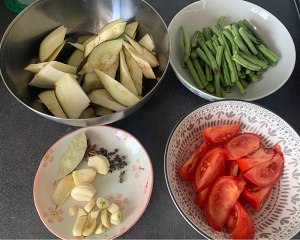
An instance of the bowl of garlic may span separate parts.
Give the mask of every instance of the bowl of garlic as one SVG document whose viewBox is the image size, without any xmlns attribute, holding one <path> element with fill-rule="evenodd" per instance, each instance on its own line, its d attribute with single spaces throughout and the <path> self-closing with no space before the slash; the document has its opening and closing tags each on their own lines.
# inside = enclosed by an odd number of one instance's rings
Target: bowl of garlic
<svg viewBox="0 0 300 240">
<path fill-rule="evenodd" d="M 57 237 L 62 239 L 85 238 L 98 238 L 113 239 L 121 235 L 131 228 L 137 222 L 144 212 L 149 202 L 152 193 L 153 181 L 153 171 L 151 161 L 146 151 L 139 141 L 129 133 L 120 129 L 108 126 L 92 126 L 79 129 L 64 136 L 51 146 L 42 159 L 35 178 L 33 190 L 34 202 L 39 216 L 46 227 Z"/>
</svg>

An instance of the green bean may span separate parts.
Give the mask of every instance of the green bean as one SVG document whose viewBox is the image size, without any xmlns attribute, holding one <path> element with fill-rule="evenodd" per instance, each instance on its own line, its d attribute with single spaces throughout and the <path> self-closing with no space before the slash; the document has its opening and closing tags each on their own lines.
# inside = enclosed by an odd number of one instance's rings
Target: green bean
<svg viewBox="0 0 300 240">
<path fill-rule="evenodd" d="M 209 27 L 204 27 L 203 30 L 203 32 L 205 40 L 206 41 L 210 39 L 211 39 L 212 35 L 211 30 Z"/>
<path fill-rule="evenodd" d="M 202 60 L 212 68 L 211 62 L 210 61 L 203 50 L 198 47 L 197 49 L 196 47 L 196 51 L 198 55 L 201 59 L 204 59 Z"/>
<path fill-rule="evenodd" d="M 244 95 L 246 92 L 243 86 L 239 80 L 237 80 L 236 83 L 236 85 L 240 93 L 240 94 Z"/>
<path fill-rule="evenodd" d="M 191 49 L 190 40 L 188 32 L 186 28 L 187 27 L 181 26 L 180 27 L 180 28 L 182 35 L 184 43 L 184 62 L 188 62 L 187 61 L 190 55 Z"/>
<path fill-rule="evenodd" d="M 205 88 L 208 92 L 213 93 L 215 90 L 214 86 L 210 84 L 208 84 Z"/>
<path fill-rule="evenodd" d="M 190 58 L 188 58 L 186 62 L 188 68 L 193 78 L 195 83 L 198 88 L 203 89 L 204 87 L 198 75 Z"/>
<path fill-rule="evenodd" d="M 279 57 L 273 52 L 269 49 L 263 44 L 261 44 L 257 46 L 259 50 L 266 58 L 270 59 L 273 63 L 277 63 L 279 59 Z"/>
<path fill-rule="evenodd" d="M 198 55 L 196 50 L 195 50 L 191 52 L 190 57 L 193 59 L 198 58 Z"/>
<path fill-rule="evenodd" d="M 203 86 L 205 87 L 208 83 L 206 79 L 206 77 L 203 70 L 201 65 L 199 59 L 195 58 L 197 59 L 193 59 L 192 61 L 194 65 L 195 68 L 200 80 L 201 81 Z"/>
<path fill-rule="evenodd" d="M 230 48 L 225 38 L 224 34 L 222 34 L 218 37 L 218 42 L 219 40 L 221 46 L 222 44 L 228 52 L 229 54 L 231 52 Z"/>
<path fill-rule="evenodd" d="M 225 29 L 224 31 L 223 29 L 223 33 L 227 39 L 228 39 L 231 44 L 232 55 L 233 54 L 235 54 L 233 53 L 238 52 L 238 49 L 235 42 L 234 41 L 232 34 L 229 30 Z"/>
<path fill-rule="evenodd" d="M 184 45 L 184 41 L 182 38 L 180 41 L 180 47 L 182 51 L 183 55 L 184 53 L 184 49 L 185 49 Z M 182 64 L 181 62 L 181 66 L 184 68 L 186 68 L 186 65 L 184 61 L 183 62 Z"/>
<path fill-rule="evenodd" d="M 252 53 L 252 54 L 257 55 L 258 50 L 257 52 L 257 50 L 250 39 L 249 38 L 247 34 L 245 29 L 242 27 L 240 28 L 239 29 L 239 33 L 242 38 L 243 39 L 245 43 L 248 47 Z"/>
<path fill-rule="evenodd" d="M 237 62 L 244 67 L 254 71 L 258 71 L 262 68 L 261 67 L 243 58 L 240 54 L 237 53 L 233 55 L 232 58 L 235 62 Z"/>
<path fill-rule="evenodd" d="M 200 44 L 200 42 L 205 42 L 205 40 L 203 32 L 200 32 L 198 36 L 198 40 L 197 38 L 198 44 Z"/>
<path fill-rule="evenodd" d="M 257 45 L 262 43 L 261 40 L 260 40 L 253 35 L 242 21 L 239 21 L 241 27 L 243 27 L 247 36 L 251 41 Z"/>
<path fill-rule="evenodd" d="M 205 53 L 209 60 L 211 64 L 212 69 L 215 75 L 216 73 L 217 75 L 218 70 L 218 66 L 216 60 L 211 52 L 208 48 L 205 43 L 201 43 L 201 45 L 200 45 L 202 49 L 202 51 L 203 49 Z"/>
<path fill-rule="evenodd" d="M 232 62 L 232 57 L 231 57 L 229 52 L 225 49 L 224 51 L 224 55 L 227 63 L 228 65 L 229 71 L 230 69 L 231 82 L 234 83 L 238 80 L 238 76 L 237 72 L 236 67 L 234 64 L 233 60 Z"/>
<path fill-rule="evenodd" d="M 237 24 L 232 24 L 231 27 L 231 31 L 234 37 L 239 35 L 238 28 L 236 25 Z"/>
<path fill-rule="evenodd" d="M 216 25 L 211 25 L 213 26 L 210 26 L 211 31 L 216 35 L 219 36 L 222 34 L 222 30 L 217 27 Z"/>
<path fill-rule="evenodd" d="M 245 19 L 241 20 L 241 21 L 244 25 L 253 35 L 254 36 L 262 42 L 260 43 L 262 43 L 266 46 L 267 46 L 266 43 L 265 43 L 260 35 L 256 30 L 252 24 L 250 23 Z"/>
<path fill-rule="evenodd" d="M 256 82 L 260 79 L 260 75 L 259 75 L 254 74 L 250 76 L 250 78 L 252 82 Z"/>
<path fill-rule="evenodd" d="M 240 79 L 240 83 L 241 83 L 244 89 L 246 89 L 247 88 L 249 84 L 248 83 L 245 79 Z"/>
<path fill-rule="evenodd" d="M 196 31 L 193 35 L 191 41 L 191 47 L 194 48 L 196 47 L 198 43 L 198 39 L 200 32 L 201 31 Z"/>
<path fill-rule="evenodd" d="M 216 61 L 219 68 L 220 68 L 222 60 L 223 54 L 223 52 L 225 48 L 224 46 L 218 46 L 217 48 L 216 57 Z"/>
<path fill-rule="evenodd" d="M 231 93 L 231 86 L 226 87 L 224 88 L 226 93 Z"/>
<path fill-rule="evenodd" d="M 222 58 L 222 65 L 221 67 L 224 80 L 226 84 L 226 86 L 227 86 L 231 85 L 231 81 L 228 67 L 227 63 L 225 59 L 225 58 L 226 57 Z"/>
<path fill-rule="evenodd" d="M 216 55 L 216 51 L 212 43 L 212 42 L 211 38 L 209 41 L 208 39 L 205 43 L 209 49 L 212 53 L 214 55 Z"/>
<path fill-rule="evenodd" d="M 263 68 L 267 68 L 268 66 L 268 65 L 265 61 L 261 60 L 258 58 L 254 56 L 250 56 L 246 54 L 242 53 L 239 53 L 242 57 L 250 62 L 259 66 Z M 247 71 L 246 72 L 247 74 Z"/>
<path fill-rule="evenodd" d="M 207 64 L 205 64 L 205 73 L 207 81 L 209 82 L 213 80 L 212 72 L 211 67 Z"/>
<path fill-rule="evenodd" d="M 225 21 L 225 16 L 220 16 L 217 21 L 217 26 L 221 29 L 223 29 L 224 19 Z"/>
</svg>

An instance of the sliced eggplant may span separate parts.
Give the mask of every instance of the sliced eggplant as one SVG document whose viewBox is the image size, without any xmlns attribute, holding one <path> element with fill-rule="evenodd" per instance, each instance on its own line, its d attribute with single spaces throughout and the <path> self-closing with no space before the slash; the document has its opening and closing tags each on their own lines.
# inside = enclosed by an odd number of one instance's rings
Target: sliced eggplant
<svg viewBox="0 0 300 240">
<path fill-rule="evenodd" d="M 103 85 L 108 92 L 116 101 L 125 106 L 131 106 L 135 104 L 140 100 L 136 95 L 131 92 L 120 83 L 103 72 L 95 68 L 95 72 L 101 81 Z"/>
<path fill-rule="evenodd" d="M 159 66 L 159 62 L 154 54 L 144 47 L 137 42 L 133 39 L 127 35 L 125 35 L 125 37 L 137 52 L 142 55 L 143 58 L 149 63 L 152 68 L 155 67 Z"/>
<path fill-rule="evenodd" d="M 76 72 L 77 68 L 71 65 L 62 63 L 63 62 L 54 61 L 50 61 L 52 62 L 49 62 L 50 65 L 56 69 L 62 71 L 66 73 L 70 73 L 71 74 L 76 75 Z"/>
<path fill-rule="evenodd" d="M 88 56 L 92 51 L 95 47 L 103 42 L 110 40 L 115 39 L 122 35 L 124 33 L 126 25 L 126 22 L 122 19 L 118 19 L 116 20 L 111 22 L 103 27 L 99 32 L 95 39 L 90 42 L 87 44 L 86 44 L 84 52 L 84 57 Z"/>
<path fill-rule="evenodd" d="M 138 95 L 138 93 L 133 81 L 133 79 L 132 79 L 126 63 L 125 56 L 123 50 L 121 50 L 120 53 L 120 83 L 130 91 L 136 95 Z"/>
<path fill-rule="evenodd" d="M 147 33 L 138 41 L 139 44 L 143 46 L 148 50 L 151 52 L 153 52 L 155 48 L 155 45 L 153 39 L 150 35 L 151 34 Z"/>
<path fill-rule="evenodd" d="M 104 116 L 109 115 L 113 113 L 114 113 L 114 111 L 110 109 L 106 108 L 102 106 L 97 105 L 95 108 L 95 112 L 96 116 Z"/>
<path fill-rule="evenodd" d="M 135 38 L 137 30 L 137 29 L 139 22 L 135 21 L 136 22 L 132 22 L 127 24 L 125 29 L 125 33 L 132 38 Z"/>
<path fill-rule="evenodd" d="M 132 57 L 127 50 L 128 49 L 122 48 L 124 49 L 125 57 L 128 69 L 135 86 L 137 90 L 139 96 L 143 95 L 142 94 L 143 80 L 143 73 L 141 69 Z"/>
<path fill-rule="evenodd" d="M 115 79 L 116 77 L 117 72 L 119 67 L 119 56 L 118 56 L 115 62 L 108 68 L 103 70 L 103 72 L 104 72 L 111 77 Z"/>
<path fill-rule="evenodd" d="M 56 97 L 62 108 L 68 118 L 76 119 L 79 118 L 83 111 L 89 106 L 90 102 L 90 100 L 74 77 L 70 74 L 66 74 L 58 80 L 55 84 L 55 93 Z"/>
<path fill-rule="evenodd" d="M 44 62 L 45 60 L 51 56 L 51 55 L 64 41 L 65 36 L 66 32 L 66 27 L 65 27 L 62 25 L 54 30 L 45 37 L 40 44 L 39 55 L 40 62 Z"/>
<path fill-rule="evenodd" d="M 88 56 L 86 64 L 83 66 L 82 73 L 89 73 L 93 72 L 93 68 L 94 69 L 104 70 L 110 67 L 116 60 L 119 56 L 120 51 L 122 47 L 123 40 L 121 39 L 116 39 L 114 40 L 110 40 L 102 43 L 96 46 L 93 50 Z"/>
<path fill-rule="evenodd" d="M 55 95 L 54 90 L 47 90 L 38 94 L 38 96 L 41 101 L 55 117 L 63 118 L 67 118 L 60 105 Z"/>
<path fill-rule="evenodd" d="M 67 64 L 70 65 L 77 67 L 78 67 L 81 62 L 82 62 L 84 58 L 83 55 L 83 51 L 76 49 L 72 54 L 69 59 L 68 58 Z"/>
<path fill-rule="evenodd" d="M 53 61 L 56 60 L 56 59 L 62 50 L 65 45 L 66 41 L 64 41 L 59 47 L 55 49 L 55 51 L 45 60 L 49 62 L 49 61 Z"/>
<path fill-rule="evenodd" d="M 49 63 L 47 62 L 41 62 L 43 63 L 30 64 L 25 67 L 24 70 L 34 73 L 37 73 Z"/>
<path fill-rule="evenodd" d="M 81 51 L 84 51 L 85 47 L 83 44 L 77 43 L 68 42 L 68 44 L 72 45 L 73 46 L 77 49 Z"/>
<path fill-rule="evenodd" d="M 104 88 L 102 83 L 96 74 L 96 73 L 92 72 L 94 73 L 88 73 L 84 75 L 84 79 L 83 83 L 82 88 L 86 94 L 88 94 L 92 91 L 98 89 Z"/>
<path fill-rule="evenodd" d="M 115 100 L 108 92 L 106 89 L 98 89 L 93 91 L 88 95 L 88 96 L 91 102 L 101 106 L 105 107 L 114 111 L 120 111 L 125 109 L 127 107 L 123 105 L 122 105 Z"/>
</svg>

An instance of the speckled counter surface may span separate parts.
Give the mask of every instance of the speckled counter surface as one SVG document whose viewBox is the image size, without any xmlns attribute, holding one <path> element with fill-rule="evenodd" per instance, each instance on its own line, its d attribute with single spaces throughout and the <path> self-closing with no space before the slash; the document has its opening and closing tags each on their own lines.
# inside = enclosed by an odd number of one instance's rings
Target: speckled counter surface
<svg viewBox="0 0 300 240">
<path fill-rule="evenodd" d="M 43 239 L 56 238 L 41 222 L 34 205 L 33 198 L 33 181 L 41 159 L 49 147 L 59 138 L 76 128 L 48 121 L 27 109 L 14 99 L 1 81 L 0 86 L 0 221 L 0 238 L 14 238 Z M 193 94 L 180 84 L 170 66 L 162 83 L 152 98 L 139 110 L 127 118 L 111 125 L 128 131 L 138 138 L 148 151 L 153 163 L 154 173 L 154 187 L 150 202 L 145 212 L 135 226 L 120 237 L 124 239 L 195 239 L 201 237 L 183 218 L 177 210 L 171 199 L 166 186 L 163 167 L 165 145 L 170 133 L 175 125 L 182 117 L 202 104 L 207 102 Z M 292 75 L 286 84 L 274 94 L 256 102 L 274 112 L 287 121 L 296 131 L 300 133 L 300 74 L 299 59 L 297 59 L 296 66 Z M 285 25 L 290 32 L 294 40 L 298 57 L 300 53 L 300 24 L 293 0 L 254 0 L 250 2 L 258 4 L 272 13 Z M 148 2 L 158 11 L 168 25 L 175 14 L 193 0 L 149 0 Z M 8 11 L 4 5 L 4 1 L 0 1 L 0 36 L 1 38 L 6 28 L 16 15 Z M 300 232 L 294 237 L 300 239 Z"/>
</svg>

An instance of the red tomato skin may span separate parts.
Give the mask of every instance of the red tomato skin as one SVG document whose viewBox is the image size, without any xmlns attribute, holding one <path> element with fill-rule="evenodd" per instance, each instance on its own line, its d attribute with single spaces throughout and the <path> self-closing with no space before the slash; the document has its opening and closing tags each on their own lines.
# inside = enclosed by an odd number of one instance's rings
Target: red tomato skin
<svg viewBox="0 0 300 240">
<path fill-rule="evenodd" d="M 254 223 L 252 218 L 246 209 L 242 204 L 237 201 L 231 214 L 227 222 L 227 226 L 229 231 L 229 236 L 233 239 L 253 239 L 255 234 L 255 228 Z"/>
<path fill-rule="evenodd" d="M 252 189 L 247 187 L 246 186 L 241 194 L 241 195 L 244 201 L 246 201 L 254 211 L 259 212 L 262 208 L 267 200 L 271 192 L 272 188 L 272 186 L 268 186 L 260 189 Z"/>
<path fill-rule="evenodd" d="M 192 181 L 194 178 L 196 170 L 202 158 L 207 152 L 209 148 L 206 142 L 203 142 L 190 156 L 180 168 L 179 167 L 178 173 L 180 177 L 184 180 L 188 181 Z"/>
<path fill-rule="evenodd" d="M 240 132 L 241 128 L 241 126 L 237 124 L 234 124 L 230 125 L 221 125 L 210 127 L 207 128 L 202 131 L 202 133 L 206 141 L 211 144 L 220 144 L 224 143 L 228 141 L 234 137 Z"/>
<path fill-rule="evenodd" d="M 223 176 L 225 172 L 226 152 L 222 149 L 218 148 L 214 148 L 207 152 L 202 159 L 197 168 L 195 175 L 194 182 L 194 186 L 197 192 L 200 192 L 214 182 L 219 176 Z"/>
<path fill-rule="evenodd" d="M 198 192 L 194 200 L 194 203 L 199 206 L 199 207 L 204 208 L 208 191 L 209 191 L 209 187 L 206 188 L 202 190 L 203 191 Z"/>
<path fill-rule="evenodd" d="M 217 179 L 211 187 L 209 192 L 207 196 L 204 210 L 205 218 L 207 219 L 208 223 L 213 229 L 220 232 L 227 221 L 241 193 L 246 183 L 242 178 L 233 176 L 222 176 Z"/>
<path fill-rule="evenodd" d="M 263 162 L 270 160 L 274 157 L 275 153 L 273 149 L 269 148 L 266 148 L 262 146 L 261 145 L 258 149 L 251 153 L 236 160 L 239 167 L 242 172 L 244 172 L 257 165 Z"/>
<path fill-rule="evenodd" d="M 261 137 L 256 134 L 250 133 L 244 133 L 235 137 L 229 141 L 225 144 L 225 149 L 228 155 L 228 159 L 231 160 L 235 160 L 247 155 L 258 149 L 260 145 L 260 138 Z"/>
<path fill-rule="evenodd" d="M 236 161 L 226 161 L 225 175 L 230 176 L 238 176 L 239 171 L 239 167 Z"/>
<path fill-rule="evenodd" d="M 246 180 L 258 186 L 259 187 L 265 187 L 270 186 L 276 183 L 280 178 L 282 174 L 284 165 L 284 161 L 281 155 L 280 154 L 276 154 L 272 159 L 259 164 L 253 167 L 242 175 Z"/>
</svg>

